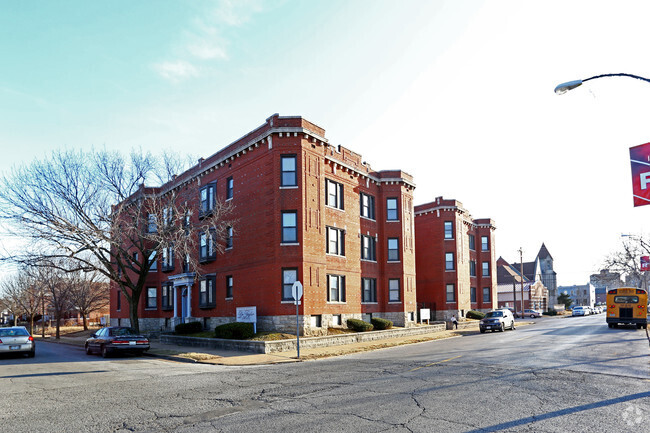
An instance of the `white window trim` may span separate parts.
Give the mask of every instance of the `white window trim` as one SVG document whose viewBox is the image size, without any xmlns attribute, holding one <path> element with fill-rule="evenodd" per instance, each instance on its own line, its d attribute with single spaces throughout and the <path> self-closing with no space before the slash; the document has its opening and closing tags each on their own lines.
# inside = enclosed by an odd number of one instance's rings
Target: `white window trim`
<svg viewBox="0 0 650 433">
<path fill-rule="evenodd" d="M 301 244 L 297 242 L 293 243 L 282 243 L 281 241 L 280 245 L 283 246 L 298 246 Z"/>
<path fill-rule="evenodd" d="M 285 189 L 297 189 L 300 187 L 297 185 L 295 186 L 280 186 L 279 188 L 280 190 Z"/>
</svg>

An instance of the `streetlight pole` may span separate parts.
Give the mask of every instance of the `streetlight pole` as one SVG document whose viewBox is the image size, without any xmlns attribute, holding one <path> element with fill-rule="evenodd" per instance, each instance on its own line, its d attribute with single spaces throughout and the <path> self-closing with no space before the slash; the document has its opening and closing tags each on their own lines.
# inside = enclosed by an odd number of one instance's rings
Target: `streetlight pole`
<svg viewBox="0 0 650 433">
<path fill-rule="evenodd" d="M 611 74 L 604 74 L 591 77 L 586 79 L 570 81 L 557 85 L 554 90 L 555 94 L 561 95 L 581 85 L 585 82 L 595 79 L 607 77 L 628 77 L 641 80 L 650 83 L 650 79 L 635 75 L 631 74 L 623 73 L 615 73 Z"/>
<path fill-rule="evenodd" d="M 523 249 L 520 247 L 519 251 L 520 255 L 520 270 L 521 292 L 521 308 L 522 320 L 525 316 L 524 303 L 524 282 L 523 261 Z"/>
</svg>

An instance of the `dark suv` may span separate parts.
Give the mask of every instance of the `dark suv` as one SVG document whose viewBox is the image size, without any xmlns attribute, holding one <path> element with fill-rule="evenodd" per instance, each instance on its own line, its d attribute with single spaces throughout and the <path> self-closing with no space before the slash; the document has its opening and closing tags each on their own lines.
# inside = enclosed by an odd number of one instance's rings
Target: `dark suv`
<svg viewBox="0 0 650 433">
<path fill-rule="evenodd" d="M 479 326 L 480 332 L 483 333 L 487 330 L 493 331 L 498 330 L 503 332 L 506 329 L 515 330 L 515 320 L 511 311 L 507 309 L 502 309 L 500 310 L 494 310 L 487 313 L 485 317 L 480 321 Z"/>
</svg>

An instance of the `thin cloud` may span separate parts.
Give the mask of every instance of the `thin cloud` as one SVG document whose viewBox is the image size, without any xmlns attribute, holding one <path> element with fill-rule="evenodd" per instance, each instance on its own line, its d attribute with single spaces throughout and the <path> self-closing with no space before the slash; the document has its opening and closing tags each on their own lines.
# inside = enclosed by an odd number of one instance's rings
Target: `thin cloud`
<svg viewBox="0 0 650 433">
<path fill-rule="evenodd" d="M 173 82 L 178 82 L 185 79 L 198 76 L 199 75 L 198 70 L 195 66 L 186 61 L 178 60 L 179 61 L 167 62 L 162 62 L 154 65 L 154 69 L 164 78 Z"/>
<path fill-rule="evenodd" d="M 200 16 L 194 17 L 187 29 L 183 32 L 179 49 L 179 60 L 164 61 L 154 65 L 154 69 L 164 78 L 172 82 L 176 82 L 200 76 L 199 68 L 195 65 L 199 62 L 205 62 L 218 60 L 225 61 L 229 59 L 228 51 L 230 44 L 228 33 L 250 21 L 254 15 L 263 12 L 271 7 L 275 7 L 278 3 L 264 3 L 259 0 L 220 0 L 215 7 Z"/>
</svg>

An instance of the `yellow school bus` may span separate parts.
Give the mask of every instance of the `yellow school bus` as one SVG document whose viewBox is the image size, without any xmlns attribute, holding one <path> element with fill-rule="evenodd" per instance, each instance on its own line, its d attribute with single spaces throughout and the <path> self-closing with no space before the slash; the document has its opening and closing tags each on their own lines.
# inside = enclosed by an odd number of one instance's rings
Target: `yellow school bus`
<svg viewBox="0 0 650 433">
<path fill-rule="evenodd" d="M 611 329 L 619 324 L 635 324 L 638 329 L 642 328 L 647 328 L 647 319 L 648 297 L 646 290 L 637 288 L 620 288 L 616 289 L 608 290 L 606 299 L 607 303 L 606 322 Z"/>
</svg>

